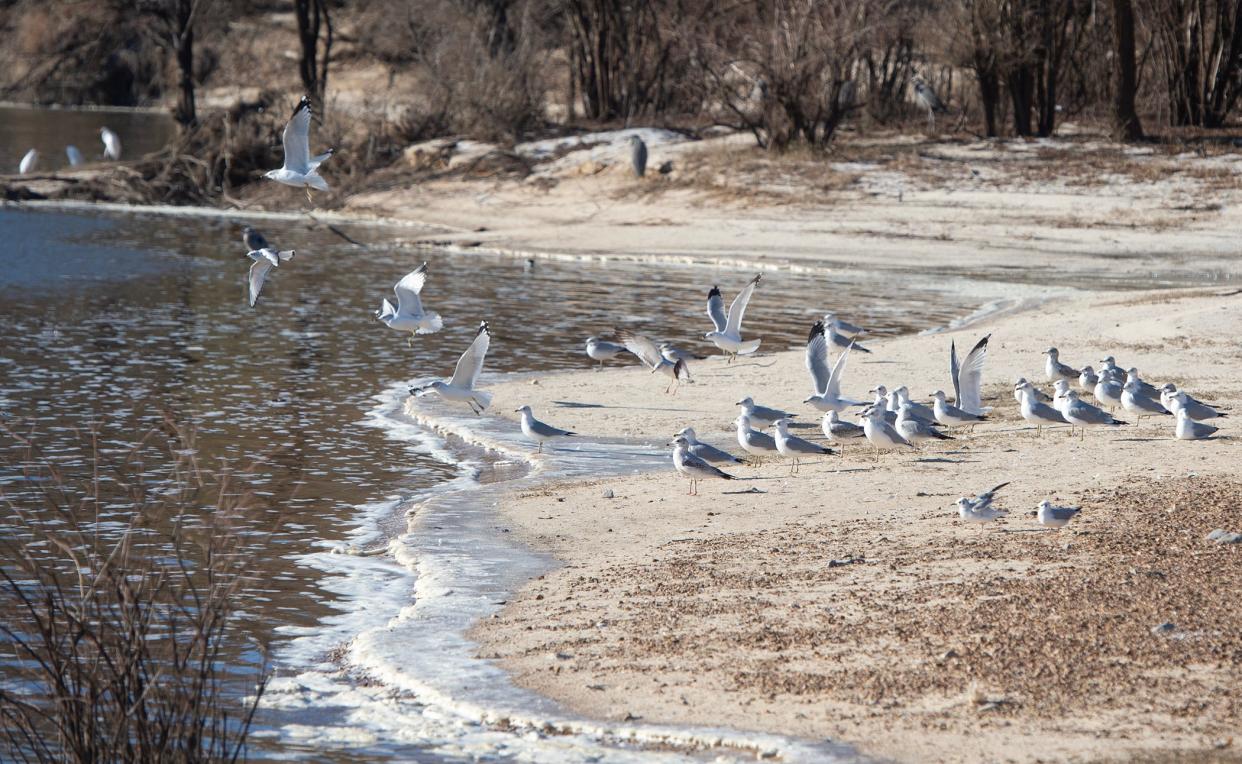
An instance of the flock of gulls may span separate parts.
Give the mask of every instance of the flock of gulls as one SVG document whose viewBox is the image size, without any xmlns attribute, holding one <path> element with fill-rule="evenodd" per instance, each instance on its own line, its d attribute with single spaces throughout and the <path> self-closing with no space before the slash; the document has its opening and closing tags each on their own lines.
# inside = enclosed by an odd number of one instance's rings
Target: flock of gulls
<svg viewBox="0 0 1242 764">
<path fill-rule="evenodd" d="M 858 342 L 865 329 L 829 313 L 812 325 L 806 341 L 805 360 L 813 392 L 802 402 L 823 413 L 821 428 L 825 439 L 841 448 L 851 441 L 866 441 L 876 451 L 917 448 L 921 442 L 954 440 L 946 430 L 969 430 L 987 418 L 990 408 L 983 406 L 981 388 L 990 335 L 982 338 L 961 359 L 951 342 L 949 365 L 953 403 L 942 389 L 930 393 L 930 403 L 914 401 L 907 386 L 872 388 L 870 401 L 845 398 L 840 389 L 850 353 L 871 353 Z M 1044 426 L 1065 425 L 1083 437 L 1088 428 L 1114 428 L 1129 425 L 1114 415 L 1121 410 L 1139 419 L 1145 416 L 1173 417 L 1175 437 L 1185 440 L 1209 439 L 1219 428 L 1205 422 L 1227 415 L 1168 383 L 1158 388 L 1142 379 L 1137 368 L 1122 369 L 1111 355 L 1101 360 L 1099 368 L 1075 368 L 1062 363 L 1057 348 L 1047 348 L 1044 375 L 1053 386 L 1051 395 L 1023 377 L 1016 380 L 1013 393 L 1023 419 L 1036 425 L 1040 437 Z M 755 462 L 777 457 L 788 461 L 793 475 L 802 460 L 836 453 L 832 448 L 789 433 L 795 414 L 759 404 L 750 396 L 737 400 L 737 445 Z M 610 339 L 593 336 L 586 341 L 586 355 L 600 365 L 627 355 L 637 358 L 652 373 L 667 376 L 666 394 L 673 394 L 690 378 L 689 363 L 705 357 L 627 330 Z M 413 396 L 437 395 L 445 401 L 467 405 L 477 416 L 490 406 L 493 394 L 476 389 L 492 336 L 484 320 L 449 378 L 409 389 Z M 284 165 L 264 176 L 287 186 L 321 190 L 329 188 L 317 168 L 333 155 L 331 149 L 312 158 L 309 151 L 310 101 L 303 97 L 283 131 Z M 703 336 L 724 354 L 728 364 L 759 349 L 762 340 L 742 336 L 744 313 L 763 277 L 759 274 L 743 285 L 725 312 L 723 295 L 716 285 L 707 293 L 706 312 L 713 328 Z M 384 298 L 375 317 L 390 328 L 414 336 L 439 332 L 444 319 L 424 307 L 421 299 L 429 268 L 425 263 L 395 283 L 395 304 Z M 717 465 L 740 464 L 743 460 L 723 449 L 699 440 L 692 426 L 674 433 L 672 459 L 675 470 L 689 481 L 689 494 L 696 495 L 701 480 L 736 479 Z M 258 231 L 246 227 L 242 235 L 250 258 L 249 303 L 254 307 L 268 273 L 294 257 L 295 251 L 275 250 Z M 993 503 L 1002 485 L 956 502 L 961 519 L 985 524 L 1007 514 Z M 542 451 L 544 443 L 576 434 L 536 419 L 530 405 L 519 407 L 521 432 Z M 1037 522 L 1051 528 L 1065 527 L 1080 509 L 1056 506 L 1045 500 L 1038 505 Z M 105 129 L 105 144 L 119 156 L 119 139 Z M 857 408 L 857 422 L 846 421 L 843 415 Z M 829 361 L 832 347 L 841 350 L 834 363 Z"/>
<path fill-rule="evenodd" d="M 121 142 L 117 133 L 105 126 L 100 128 L 100 136 L 103 146 L 102 158 L 117 161 L 121 159 Z M 34 172 L 37 168 L 40 157 L 39 151 L 31 147 L 23 156 L 19 163 L 18 172 L 23 175 Z M 70 167 L 77 167 L 85 163 L 85 159 L 81 151 L 75 145 L 67 145 L 64 150 Z"/>
</svg>

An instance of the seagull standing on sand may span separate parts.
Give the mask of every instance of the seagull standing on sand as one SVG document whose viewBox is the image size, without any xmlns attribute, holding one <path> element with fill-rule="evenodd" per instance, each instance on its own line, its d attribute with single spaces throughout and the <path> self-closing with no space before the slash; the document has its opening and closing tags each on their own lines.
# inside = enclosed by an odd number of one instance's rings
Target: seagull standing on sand
<svg viewBox="0 0 1242 764">
<path fill-rule="evenodd" d="M 797 473 L 800 457 L 808 455 L 830 455 L 834 453 L 831 449 L 792 435 L 788 433 L 788 419 L 780 419 L 775 423 L 776 429 L 775 441 L 778 453 L 791 460 L 791 474 Z"/>
<path fill-rule="evenodd" d="M 742 460 L 723 450 L 697 440 L 696 431 L 691 427 L 686 427 L 674 434 L 686 439 L 689 453 L 708 462 L 719 463 L 742 463 Z"/>
<path fill-rule="evenodd" d="M 816 322 L 810 330 L 806 347 L 805 364 L 811 376 L 814 393 L 802 402 L 810 404 L 819 411 L 832 411 L 839 412 L 849 407 L 865 405 L 865 402 L 842 398 L 840 394 L 841 380 L 849 353 L 849 348 L 841 352 L 836 362 L 830 369 L 828 365 L 828 347 L 824 322 Z"/>
<path fill-rule="evenodd" d="M 1064 379 L 1068 381 L 1075 381 L 1080 375 L 1080 370 L 1071 367 L 1059 361 L 1059 353 L 1058 349 L 1054 347 L 1049 347 L 1043 354 L 1047 356 L 1045 367 L 1045 372 L 1049 380 L 1054 382 L 1059 379 Z"/>
<path fill-rule="evenodd" d="M 735 403 L 741 408 L 741 414 L 746 415 L 753 424 L 763 427 L 769 426 L 782 419 L 789 419 L 798 416 L 784 411 L 756 404 L 751 397 L 747 396 Z"/>
<path fill-rule="evenodd" d="M 390 328 L 411 333 L 406 343 L 411 345 L 415 335 L 435 333 L 442 329 L 443 322 L 439 314 L 433 312 L 425 311 L 421 302 L 421 293 L 426 281 L 428 265 L 425 261 L 419 267 L 402 278 L 394 287 L 397 304 L 395 308 L 386 298 L 382 300 L 381 308 L 376 314 L 377 318 Z"/>
<path fill-rule="evenodd" d="M 986 419 L 985 415 L 969 413 L 957 407 L 947 403 L 945 392 L 938 390 L 933 393 L 933 411 L 936 421 L 945 426 L 972 426 Z"/>
<path fill-rule="evenodd" d="M 1045 527 L 1056 529 L 1064 527 L 1076 516 L 1081 512 L 1081 507 L 1067 507 L 1055 506 L 1045 499 L 1038 504 L 1037 522 Z"/>
<path fill-rule="evenodd" d="M 760 347 L 761 340 L 743 341 L 741 335 L 741 325 L 744 313 L 755 289 L 762 279 L 762 274 L 758 274 L 738 293 L 730 307 L 728 314 L 724 313 L 722 296 L 718 287 L 714 286 L 709 292 L 707 302 L 707 313 L 714 326 L 714 330 L 705 334 L 706 338 L 727 354 L 730 363 L 740 355 L 752 354 Z"/>
<path fill-rule="evenodd" d="M 688 495 L 697 495 L 697 483 L 704 479 L 715 479 L 734 480 L 733 476 L 708 463 L 703 459 L 690 453 L 688 440 L 682 436 L 676 436 L 674 440 L 673 461 L 676 471 L 690 479 L 690 487 Z"/>
<path fill-rule="evenodd" d="M 830 441 L 839 442 L 852 439 L 865 438 L 864 430 L 862 426 L 853 423 L 842 421 L 837 411 L 829 411 L 824 415 L 821 425 L 824 434 Z"/>
<path fill-rule="evenodd" d="M 1143 394 L 1138 378 L 1129 378 L 1123 387 L 1121 397 L 1121 405 L 1127 411 L 1136 415 L 1138 422 L 1145 415 L 1170 415 L 1161 403 Z"/>
<path fill-rule="evenodd" d="M 1209 438 L 1218 431 L 1217 427 L 1194 420 L 1189 414 L 1188 409 L 1184 406 L 1178 406 L 1176 413 L 1177 419 L 1175 431 L 1175 436 L 1182 440 L 1197 440 Z"/>
<path fill-rule="evenodd" d="M 986 355 L 990 334 L 979 340 L 963 360 L 959 363 L 955 347 L 955 342 L 951 342 L 950 365 L 951 378 L 955 392 L 955 404 L 957 408 L 969 414 L 980 415 L 986 413 L 981 401 L 982 370 Z"/>
<path fill-rule="evenodd" d="M 1196 420 L 1203 420 L 1228 416 L 1210 406 L 1199 401 L 1183 391 L 1179 391 L 1172 383 L 1167 383 L 1161 389 L 1161 401 L 1166 409 L 1176 413 L 1177 408 L 1185 408 L 1190 418 Z"/>
<path fill-rule="evenodd" d="M 1078 383 L 1080 388 L 1085 391 L 1093 391 L 1099 380 L 1092 366 L 1088 365 L 1082 369 L 1078 378 Z"/>
<path fill-rule="evenodd" d="M 596 336 L 588 337 L 586 344 L 586 353 L 590 358 L 599 362 L 597 369 L 602 369 L 606 360 L 611 360 L 621 353 L 626 352 L 626 348 L 622 345 L 602 340 Z"/>
<path fill-rule="evenodd" d="M 311 188 L 327 192 L 329 187 L 318 172 L 318 167 L 333 155 L 334 149 L 330 148 L 323 154 L 311 158 L 309 151 L 309 132 L 312 114 L 309 97 L 303 96 L 284 129 L 282 139 L 284 162 L 281 168 L 266 172 L 264 177 L 289 186 L 305 188 L 309 202 Z"/>
<path fill-rule="evenodd" d="M 1101 406 L 1113 409 L 1121 405 L 1121 398 L 1123 390 L 1122 385 L 1114 375 L 1106 373 L 1100 373 L 1097 383 L 1093 390 L 1093 396 Z"/>
<path fill-rule="evenodd" d="M 459 359 L 451 379 L 447 382 L 438 380 L 422 387 L 410 388 L 410 394 L 420 397 L 434 393 L 449 401 L 466 403 L 476 415 L 480 414 L 491 404 L 492 394 L 474 389 L 482 370 L 486 354 L 490 344 L 490 333 L 487 321 L 482 321 L 471 344 Z"/>
<path fill-rule="evenodd" d="M 1037 424 L 1037 434 L 1042 437 L 1042 425 L 1070 424 L 1061 411 L 1037 399 L 1035 393 L 1035 388 L 1028 382 L 1024 381 L 1016 388 L 1020 396 L 1022 417 L 1029 422 Z"/>
<path fill-rule="evenodd" d="M 1054 399 L 1030 383 L 1024 377 L 1020 377 L 1015 380 L 1014 397 L 1016 402 L 1021 403 L 1022 399 L 1022 395 L 1021 390 L 1023 386 L 1029 387 L 1036 400 L 1043 403 L 1049 403 Z"/>
<path fill-rule="evenodd" d="M 912 404 L 907 402 L 902 404 L 899 410 L 895 426 L 898 433 L 910 443 L 928 440 L 950 440 L 954 438 L 939 431 L 932 425 L 915 417 Z"/>
<path fill-rule="evenodd" d="M 660 372 L 671 378 L 665 392 L 674 394 L 682 381 L 690 381 L 688 367 L 685 361 L 670 362 L 662 356 L 656 344 L 645 336 L 623 331 L 618 336 L 626 350 L 637 356 L 642 363 L 650 369 L 652 373 Z"/>
<path fill-rule="evenodd" d="M 1065 400 L 1061 412 L 1068 422 L 1081 428 L 1080 436 L 1085 436 L 1085 430 L 1087 426 L 1108 426 L 1112 427 L 1129 424 L 1127 422 L 1115 419 L 1112 415 L 1102 409 L 1078 399 L 1077 393 L 1068 389 L 1064 396 Z"/>
<path fill-rule="evenodd" d="M 973 498 L 962 497 L 958 499 L 956 503 L 959 511 L 959 515 L 964 521 L 982 524 L 1006 516 L 1007 512 L 999 509 L 993 508 L 992 504 L 998 491 L 1010 483 L 1006 482 L 980 494 Z"/>
<path fill-rule="evenodd" d="M 556 428 L 534 418 L 532 408 L 528 405 L 524 405 L 514 411 L 521 414 L 521 429 L 526 438 L 538 442 L 538 452 L 542 452 L 543 445 L 545 441 L 557 438 L 575 436 L 574 432 Z"/>
<path fill-rule="evenodd" d="M 23 175 L 33 171 L 37 164 L 39 153 L 36 149 L 32 148 L 21 158 L 19 165 L 19 173 Z"/>
<path fill-rule="evenodd" d="M 878 451 L 902 447 L 914 448 L 912 444 L 901 435 L 894 427 L 885 420 L 885 411 L 881 406 L 873 405 L 863 411 L 862 422 L 865 437 L 876 450 L 876 460 L 878 461 Z"/>
<path fill-rule="evenodd" d="M 248 280 L 249 290 L 249 307 L 254 307 L 270 270 L 278 266 L 282 262 L 290 260 L 295 256 L 295 250 L 283 251 L 277 251 L 270 248 L 266 248 L 248 252 L 247 255 L 253 262 L 249 270 Z"/>
<path fill-rule="evenodd" d="M 100 133 L 101 139 L 104 145 L 104 157 L 115 161 L 119 161 L 121 157 L 121 142 L 119 136 L 113 131 L 106 126 L 100 128 Z"/>
<path fill-rule="evenodd" d="M 751 419 L 743 413 L 736 420 L 738 441 L 743 450 L 760 460 L 764 457 L 779 453 L 773 436 L 754 430 L 751 426 Z"/>
</svg>

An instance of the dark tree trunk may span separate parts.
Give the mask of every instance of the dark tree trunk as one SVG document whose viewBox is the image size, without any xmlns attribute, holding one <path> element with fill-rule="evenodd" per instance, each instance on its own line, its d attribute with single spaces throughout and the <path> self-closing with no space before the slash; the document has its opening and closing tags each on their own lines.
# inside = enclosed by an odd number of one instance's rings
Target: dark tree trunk
<svg viewBox="0 0 1242 764">
<path fill-rule="evenodd" d="M 1137 85 L 1136 51 L 1134 27 L 1134 12 L 1131 0 L 1112 0 L 1115 61 L 1113 129 L 1115 139 L 1125 141 L 1135 141 L 1143 139 L 1143 130 L 1135 105 Z"/>
<path fill-rule="evenodd" d="M 174 112 L 175 119 L 182 128 L 189 128 L 197 123 L 194 74 L 194 55 L 193 4 L 192 0 L 177 0 L 176 9 L 176 33 L 175 50 L 179 73 L 179 86 L 178 97 Z"/>
<path fill-rule="evenodd" d="M 973 55 L 973 65 L 979 88 L 980 100 L 984 115 L 985 133 L 986 137 L 994 137 L 998 136 L 997 115 L 997 110 L 1000 100 L 1000 80 L 994 55 L 990 52 L 977 47 Z"/>
<path fill-rule="evenodd" d="M 295 0 L 295 9 L 301 53 L 299 64 L 299 73 L 306 95 L 310 97 L 322 116 L 325 108 L 326 83 L 333 39 L 333 30 L 326 0 Z M 320 48 L 321 30 L 323 39 L 322 54 Z"/>
<path fill-rule="evenodd" d="M 1015 134 L 1024 137 L 1032 136 L 1031 120 L 1034 97 L 1034 78 L 1031 70 L 1028 66 L 1020 64 L 1012 68 L 1006 75 L 1006 82 L 1011 98 L 1013 110 L 1013 122 Z"/>
</svg>

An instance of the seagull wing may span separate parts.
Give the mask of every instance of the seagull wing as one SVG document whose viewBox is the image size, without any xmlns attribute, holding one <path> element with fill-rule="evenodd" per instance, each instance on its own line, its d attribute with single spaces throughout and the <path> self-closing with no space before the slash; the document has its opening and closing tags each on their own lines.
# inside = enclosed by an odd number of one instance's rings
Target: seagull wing
<svg viewBox="0 0 1242 764">
<path fill-rule="evenodd" d="M 854 348 L 854 341 L 851 341 L 849 346 L 840 353 L 836 362 L 833 367 L 825 393 L 834 398 L 840 398 L 840 393 L 841 379 L 843 375 L 850 350 Z"/>
<path fill-rule="evenodd" d="M 955 341 L 951 340 L 950 363 L 950 369 L 951 379 L 954 389 L 954 401 L 960 405 L 961 401 L 961 397 L 959 377 L 960 373 L 960 366 L 955 347 Z"/>
<path fill-rule="evenodd" d="M 300 174 L 309 173 L 309 141 L 308 136 L 311 120 L 311 109 L 309 99 L 304 96 L 295 109 L 291 118 L 284 128 L 282 139 L 284 154 L 284 168 Z"/>
<path fill-rule="evenodd" d="M 295 250 L 291 250 L 287 251 L 281 251 L 277 252 L 277 256 L 281 262 L 288 261 L 292 259 L 295 256 L 296 252 Z"/>
<path fill-rule="evenodd" d="M 254 261 L 249 271 L 249 305 L 253 308 L 256 303 L 267 276 L 270 270 L 275 267 L 271 261 L 265 257 L 260 257 Z"/>
<path fill-rule="evenodd" d="M 982 338 L 972 349 L 963 361 L 954 378 L 954 382 L 957 407 L 968 413 L 975 414 L 980 414 L 984 413 L 981 402 L 982 369 L 986 356 L 990 334 Z"/>
<path fill-rule="evenodd" d="M 631 333 L 627 331 L 621 331 L 618 336 L 625 348 L 635 355 L 650 369 L 654 369 L 664 361 L 659 349 L 653 341 L 644 336 Z"/>
<path fill-rule="evenodd" d="M 713 286 L 708 295 L 707 304 L 707 312 L 709 317 L 713 323 L 715 332 L 724 332 L 728 323 L 727 317 L 724 312 L 723 300 L 720 292 L 718 286 Z"/>
<path fill-rule="evenodd" d="M 822 321 L 817 321 L 811 329 L 807 340 L 805 361 L 807 368 L 811 375 L 813 384 L 813 390 L 816 395 L 823 395 L 831 383 L 832 372 L 828 366 L 828 354 L 827 341 L 824 334 L 824 325 Z"/>
<path fill-rule="evenodd" d="M 751 280 L 735 298 L 730 307 L 725 333 L 740 336 L 740 327 L 744 313 L 755 289 L 762 277 L 761 273 Z"/>
<path fill-rule="evenodd" d="M 480 325 L 475 338 L 470 346 L 460 358 L 455 368 L 453 376 L 449 382 L 450 386 L 468 389 L 473 389 L 481 372 L 490 342 L 490 333 L 488 325 L 484 320 Z"/>
<path fill-rule="evenodd" d="M 386 298 L 383 299 L 381 309 L 376 314 L 378 319 L 384 319 L 394 315 L 396 311 L 391 303 Z"/>
<path fill-rule="evenodd" d="M 426 280 L 428 266 L 426 262 L 405 276 L 395 285 L 394 289 L 397 299 L 397 313 L 405 315 L 421 315 L 423 311 L 420 294 Z"/>
</svg>

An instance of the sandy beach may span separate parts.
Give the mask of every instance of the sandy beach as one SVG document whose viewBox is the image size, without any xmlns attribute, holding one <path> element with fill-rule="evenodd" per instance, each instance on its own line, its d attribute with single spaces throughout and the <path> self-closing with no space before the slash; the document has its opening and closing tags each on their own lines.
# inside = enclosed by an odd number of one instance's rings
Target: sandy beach
<svg viewBox="0 0 1242 764">
<path fill-rule="evenodd" d="M 1235 340 L 1242 304 L 1233 288 L 1087 294 L 988 319 L 954 332 L 875 342 L 872 354 L 851 356 L 843 391 L 858 398 L 876 384 L 908 384 L 916 398 L 948 386 L 948 343 L 967 346 L 991 333 L 984 389 L 990 421 L 943 444 L 878 455 L 855 443 L 790 475 L 784 463 L 735 467 L 736 482 L 712 481 L 694 498 L 673 471 L 581 484 L 562 484 L 508 498 L 500 507 L 503 520 L 532 545 L 555 553 L 564 567 L 525 588 L 498 616 L 475 629 L 481 656 L 499 660 L 521 683 L 594 717 L 711 725 L 847 741 L 870 755 L 902 761 L 1013 761 L 1174 760 L 1174 751 L 1206 752 L 1201 760 L 1231 760 L 1242 707 L 1236 676 L 1242 659 L 1242 618 L 1230 593 L 1242 586 L 1242 548 L 1204 539 L 1216 527 L 1237 530 L 1242 489 L 1230 419 L 1224 419 L 1220 438 L 1199 442 L 1175 441 L 1168 418 L 1068 437 L 1063 429 L 1037 432 L 1020 419 L 1011 391 L 1015 376 L 1044 382 L 1042 349 L 1055 344 L 1068 364 L 1094 364 L 1109 353 L 1155 382 L 1172 381 L 1206 400 L 1227 404 L 1241 394 L 1242 354 Z M 800 400 L 810 393 L 802 353 L 787 350 L 727 366 L 719 356 L 693 365 L 695 383 L 668 397 L 662 381 L 635 367 L 559 374 L 496 388 L 497 412 L 527 402 L 547 420 L 582 433 L 663 444 L 681 426 L 694 425 L 702 439 L 736 451 L 732 402 L 744 395 L 799 413 L 802 435 L 818 436 L 819 417 Z M 1012 513 L 991 527 L 966 526 L 957 518 L 953 500 L 1009 480 L 999 503 Z M 1084 507 L 1083 515 L 1063 531 L 1042 531 L 1032 515 L 1043 498 Z"/>
</svg>

